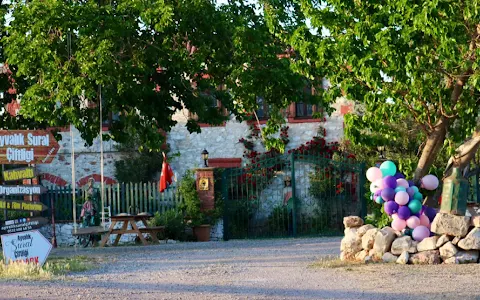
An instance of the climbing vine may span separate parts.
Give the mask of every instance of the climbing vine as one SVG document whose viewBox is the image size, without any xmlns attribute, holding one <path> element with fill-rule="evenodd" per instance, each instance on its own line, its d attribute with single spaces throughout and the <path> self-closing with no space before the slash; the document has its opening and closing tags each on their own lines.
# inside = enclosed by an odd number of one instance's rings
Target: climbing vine
<svg viewBox="0 0 480 300">
<path fill-rule="evenodd" d="M 281 151 L 275 148 L 273 148 L 264 152 L 256 151 L 255 146 L 256 142 L 260 142 L 263 147 L 266 149 L 260 126 L 254 123 L 249 126 L 250 133 L 244 138 L 239 139 L 239 143 L 243 144 L 244 148 L 243 157 L 247 160 L 246 173 L 240 176 L 238 180 L 238 184 L 246 184 L 249 190 L 261 191 L 270 183 L 275 174 L 275 172 L 281 170 L 284 165 L 284 162 L 281 156 Z M 288 134 L 289 127 L 287 126 L 280 127 L 279 140 L 283 143 L 282 147 L 285 148 L 289 141 Z M 251 200 L 255 200 L 256 198 L 255 193 L 249 193 Z"/>
</svg>

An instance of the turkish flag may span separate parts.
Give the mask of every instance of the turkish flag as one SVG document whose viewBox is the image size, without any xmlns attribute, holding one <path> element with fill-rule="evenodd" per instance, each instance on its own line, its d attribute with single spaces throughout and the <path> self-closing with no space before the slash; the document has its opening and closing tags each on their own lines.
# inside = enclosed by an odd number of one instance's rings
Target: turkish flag
<svg viewBox="0 0 480 300">
<path fill-rule="evenodd" d="M 172 184 L 174 178 L 174 174 L 173 171 L 170 166 L 167 162 L 167 158 L 166 158 L 165 154 L 163 154 L 164 158 L 162 166 L 162 169 L 159 184 L 159 191 L 162 192 L 170 185 Z"/>
</svg>

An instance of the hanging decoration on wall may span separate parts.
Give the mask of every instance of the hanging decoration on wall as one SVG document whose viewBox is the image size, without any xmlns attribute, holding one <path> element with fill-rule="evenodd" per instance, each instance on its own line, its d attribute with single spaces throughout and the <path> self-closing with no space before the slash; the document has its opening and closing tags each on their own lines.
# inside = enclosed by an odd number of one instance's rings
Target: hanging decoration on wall
<svg viewBox="0 0 480 300">
<path fill-rule="evenodd" d="M 209 190 L 209 182 L 208 178 L 200 178 L 199 181 L 199 189 L 205 191 Z"/>
</svg>

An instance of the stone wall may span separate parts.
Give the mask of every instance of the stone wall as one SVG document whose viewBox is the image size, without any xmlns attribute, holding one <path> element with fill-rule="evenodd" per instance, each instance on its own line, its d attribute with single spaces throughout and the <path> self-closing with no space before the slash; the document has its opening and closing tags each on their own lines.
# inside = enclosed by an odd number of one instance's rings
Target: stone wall
<svg viewBox="0 0 480 300">
<path fill-rule="evenodd" d="M 242 158 L 244 149 L 242 144 L 238 143 L 239 139 L 249 134 L 249 125 L 245 122 L 237 122 L 234 117 L 224 126 L 216 127 L 203 127 L 201 133 L 189 133 L 185 127 L 189 112 L 183 110 L 176 113 L 173 118 L 178 123 L 167 136 L 167 141 L 170 145 L 172 153 L 180 152 L 180 157 L 173 159 L 172 167 L 178 178 L 183 175 L 185 171 L 203 165 L 200 154 L 203 149 L 208 149 L 211 158 Z M 61 186 L 70 185 L 72 181 L 71 146 L 70 131 L 59 132 L 63 138 L 59 141 L 60 149 L 51 164 L 37 165 L 43 186 L 56 185 Z M 75 174 L 77 185 L 82 186 L 89 177 L 94 177 L 96 181 L 100 181 L 100 142 L 99 138 L 94 139 L 92 146 L 86 146 L 85 142 L 81 137 L 79 131 L 74 128 L 75 160 Z M 343 138 L 343 115 L 353 110 L 353 102 L 340 98 L 334 105 L 335 111 L 330 117 L 326 116 L 326 122 L 321 123 L 327 132 L 326 141 L 338 141 Z M 286 124 L 290 127 L 289 132 L 290 141 L 286 150 L 298 147 L 313 138 L 316 134 L 320 123 L 315 122 L 311 123 L 302 123 Z M 125 153 L 117 152 L 114 141 L 104 141 L 103 145 L 104 151 L 104 171 L 105 183 L 110 184 L 116 182 L 114 162 L 124 157 Z M 257 151 L 264 152 L 263 148 L 259 142 L 256 146 Z"/>
<path fill-rule="evenodd" d="M 216 224 L 211 227 L 210 240 L 213 241 L 218 241 L 223 240 L 224 234 L 224 232 L 223 219 L 219 219 Z"/>
<path fill-rule="evenodd" d="M 243 145 L 237 141 L 249 135 L 249 125 L 245 122 L 240 123 L 233 117 L 224 126 L 212 127 L 203 127 L 201 133 L 189 133 L 185 126 L 188 119 L 188 112 L 184 110 L 176 113 L 173 119 L 178 122 L 168 135 L 168 141 L 172 153 L 180 152 L 180 156 L 173 159 L 171 165 L 178 178 L 182 176 L 186 170 L 203 166 L 203 162 L 201 159 L 201 153 L 203 149 L 207 149 L 209 153 L 209 158 L 242 158 L 244 149 Z M 289 127 L 289 137 L 290 141 L 287 146 L 287 150 L 296 148 L 310 140 L 316 135 L 320 124 L 326 129 L 327 133 L 326 138 L 327 142 L 340 141 L 343 137 L 343 115 L 353 110 L 353 102 L 340 97 L 334 105 L 335 111 L 331 116 L 326 116 L 326 122 L 300 123 L 286 123 Z M 261 152 L 265 151 L 259 142 L 254 150 Z"/>
<path fill-rule="evenodd" d="M 72 184 L 71 145 L 71 141 L 70 132 L 60 132 L 62 138 L 59 142 L 60 148 L 57 154 L 51 164 L 45 164 L 37 165 L 37 169 L 41 177 L 42 184 L 47 186 L 52 185 L 63 186 Z M 88 177 L 94 177 L 96 181 L 99 181 L 100 175 L 100 139 L 96 138 L 93 142 L 92 146 L 86 146 L 78 131 L 74 129 L 75 159 L 75 175 L 77 184 L 81 186 L 85 184 Z M 115 149 L 115 143 L 112 141 L 103 141 L 104 155 L 104 181 L 108 184 L 115 182 L 114 177 L 115 171 L 114 162 L 122 158 L 123 154 L 119 152 Z"/>
</svg>

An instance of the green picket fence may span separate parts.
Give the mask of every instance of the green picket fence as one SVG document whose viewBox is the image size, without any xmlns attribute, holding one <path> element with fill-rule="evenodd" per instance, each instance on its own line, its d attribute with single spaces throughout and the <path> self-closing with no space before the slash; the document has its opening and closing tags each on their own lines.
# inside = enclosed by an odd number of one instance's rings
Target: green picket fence
<svg viewBox="0 0 480 300">
<path fill-rule="evenodd" d="M 160 194 L 157 182 L 148 182 L 146 183 L 121 183 L 110 185 L 105 185 L 104 194 L 104 207 L 110 207 L 112 216 L 121 213 L 137 214 L 143 212 L 153 213 L 158 212 L 162 213 L 170 209 L 178 207 L 182 202 L 182 198 L 176 188 L 170 188 Z M 44 212 L 44 215 L 51 216 L 51 207 L 52 199 L 55 212 L 55 218 L 57 222 L 73 221 L 73 197 L 72 188 L 68 186 L 66 187 L 50 187 L 48 192 L 41 196 L 41 202 L 49 207 L 48 212 Z M 86 191 L 82 189 L 76 189 L 76 215 L 78 220 L 80 214 L 82 205 L 84 201 L 83 195 Z"/>
</svg>

